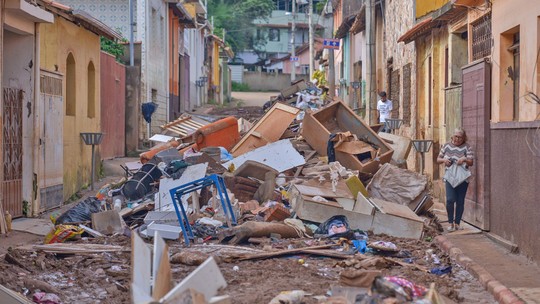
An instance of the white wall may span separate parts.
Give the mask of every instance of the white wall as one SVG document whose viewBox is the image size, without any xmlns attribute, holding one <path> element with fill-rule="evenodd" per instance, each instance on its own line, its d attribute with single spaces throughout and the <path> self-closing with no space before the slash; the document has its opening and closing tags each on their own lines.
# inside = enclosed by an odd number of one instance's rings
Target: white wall
<svg viewBox="0 0 540 304">
<path fill-rule="evenodd" d="M 22 164 L 23 175 L 22 178 L 22 198 L 27 201 L 32 202 L 33 158 L 33 137 L 34 123 L 33 119 L 35 106 L 34 101 L 34 68 L 36 67 L 34 57 L 34 35 L 19 35 L 5 30 L 4 43 L 4 53 L 2 82 L 4 87 L 14 88 L 23 90 L 23 97 L 22 130 L 23 135 L 22 142 L 23 155 Z"/>
</svg>

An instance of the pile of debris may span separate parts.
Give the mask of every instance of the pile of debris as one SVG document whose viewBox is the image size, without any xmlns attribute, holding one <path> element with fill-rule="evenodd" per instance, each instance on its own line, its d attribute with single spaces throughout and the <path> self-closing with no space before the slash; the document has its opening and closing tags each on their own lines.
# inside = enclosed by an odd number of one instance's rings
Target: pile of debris
<svg viewBox="0 0 540 304">
<path fill-rule="evenodd" d="M 281 294 L 258 295 L 239 302 L 299 303 L 302 299 L 350 298 L 357 303 L 367 303 L 376 299 L 393 298 L 399 303 L 423 299 L 423 303 L 443 303 L 433 285 L 421 286 L 396 274 L 392 269 L 397 268 L 419 273 L 410 277 L 432 277 L 421 281 L 449 286 L 451 279 L 441 281 L 435 277 L 450 273 L 449 260 L 425 242 L 439 232 L 435 219 L 423 217 L 432 205 L 426 177 L 397 166 L 407 158 L 411 143 L 407 138 L 390 134 L 378 134 L 338 99 L 328 103 L 317 103 L 317 109 L 306 107 L 301 108 L 278 102 L 271 105 L 260 119 L 250 126 L 233 116 L 211 121 L 195 116 L 185 116 L 163 127 L 165 132 L 152 138 L 163 142 L 141 155 L 139 163 L 128 163 L 125 167 L 127 177 L 114 184 L 105 185 L 96 196 L 85 200 L 55 219 L 55 230 L 48 235 L 43 245 L 9 251 L 0 267 L 7 274 L 1 283 L 32 298 L 59 297 L 46 303 L 73 302 L 85 303 L 97 299 L 114 303 L 129 302 L 125 294 L 130 293 L 132 303 L 183 303 L 189 299 L 195 303 L 230 303 L 240 291 L 238 272 L 244 269 L 256 269 L 257 265 L 247 263 L 284 256 L 295 258 L 286 269 L 305 269 L 307 256 L 328 257 L 316 263 L 325 266 L 315 272 L 329 282 Z M 352 292 L 334 287 L 330 296 L 322 287 L 339 281 L 340 285 L 357 287 Z M 76 270 L 72 276 L 60 270 L 78 266 L 87 266 L 86 270 Z M 232 270 L 222 273 L 217 263 L 233 263 Z M 88 283 L 88 289 L 81 295 L 79 279 Z M 57 283 L 37 286 L 37 280 Z M 143 239 L 153 239 L 153 250 Z M 450 290 L 443 295 L 457 298 Z M 190 265 L 176 268 L 170 264 Z"/>
</svg>

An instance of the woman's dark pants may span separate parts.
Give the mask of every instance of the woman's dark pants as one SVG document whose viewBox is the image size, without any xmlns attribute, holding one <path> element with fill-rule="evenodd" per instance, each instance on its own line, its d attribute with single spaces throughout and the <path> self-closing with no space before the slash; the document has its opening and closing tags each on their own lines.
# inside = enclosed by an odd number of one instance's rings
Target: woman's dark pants
<svg viewBox="0 0 540 304">
<path fill-rule="evenodd" d="M 459 185 L 454 189 L 448 182 L 445 182 L 446 188 L 446 206 L 448 218 L 448 222 L 452 225 L 455 221 L 455 224 L 459 225 L 461 221 L 464 210 L 464 206 L 465 198 L 468 187 L 469 182 L 464 182 Z M 454 204 L 456 205 L 455 212 L 455 220 L 454 217 Z"/>
</svg>

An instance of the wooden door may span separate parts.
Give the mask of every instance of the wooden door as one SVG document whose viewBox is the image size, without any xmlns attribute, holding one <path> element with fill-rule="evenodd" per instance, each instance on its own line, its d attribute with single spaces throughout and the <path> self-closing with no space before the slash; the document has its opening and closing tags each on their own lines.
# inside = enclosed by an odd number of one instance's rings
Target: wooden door
<svg viewBox="0 0 540 304">
<path fill-rule="evenodd" d="M 463 127 L 467 133 L 469 143 L 475 151 L 475 161 L 471 170 L 473 174 L 469 186 L 466 198 L 465 205 L 464 220 L 473 225 L 485 230 L 489 230 L 489 201 L 490 179 L 489 171 L 490 163 L 489 149 L 490 145 L 489 131 L 491 96 L 490 98 L 491 82 L 490 77 L 491 73 L 490 64 L 487 60 L 480 60 L 462 68 L 463 76 L 462 99 L 462 121 Z"/>
<path fill-rule="evenodd" d="M 2 196 L 3 208 L 7 211 L 14 217 L 21 217 L 23 214 L 22 189 L 22 123 L 23 101 L 23 90 L 12 88 L 3 88 L 3 95 L 4 99 L 3 108 L 3 118 L 2 129 L 3 135 L 1 143 L 4 163 L 3 168 L 4 177 L 0 184 L 0 192 Z"/>
<path fill-rule="evenodd" d="M 63 79 L 62 75 L 42 70 L 40 80 L 40 99 L 37 105 L 38 122 L 37 131 L 39 135 L 37 181 L 38 179 L 38 192 L 39 208 L 41 212 L 57 207 L 61 206 L 63 202 L 63 107 L 62 84 Z"/>
</svg>

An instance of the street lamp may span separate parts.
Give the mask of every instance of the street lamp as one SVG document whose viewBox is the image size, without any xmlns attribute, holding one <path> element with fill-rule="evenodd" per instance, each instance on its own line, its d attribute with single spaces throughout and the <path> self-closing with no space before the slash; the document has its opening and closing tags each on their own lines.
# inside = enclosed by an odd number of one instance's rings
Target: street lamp
<svg viewBox="0 0 540 304">
<path fill-rule="evenodd" d="M 385 123 L 385 128 L 391 130 L 393 134 L 395 134 L 394 130 L 396 130 L 400 128 L 403 122 L 403 120 L 402 119 L 398 119 L 386 118 Z"/>
<path fill-rule="evenodd" d="M 412 141 L 413 146 L 417 152 L 421 153 L 421 168 L 420 173 L 423 174 L 425 162 L 425 153 L 429 152 L 433 142 L 432 140 L 422 140 L 416 139 Z"/>
<path fill-rule="evenodd" d="M 91 145 L 92 147 L 92 151 L 91 158 L 92 156 L 91 173 L 91 189 L 93 192 L 94 188 L 94 184 L 95 166 L 95 159 L 94 155 L 95 149 L 95 145 L 99 145 L 101 142 L 103 137 L 103 133 L 98 133 L 87 132 L 83 133 L 79 133 L 86 145 Z"/>
</svg>

